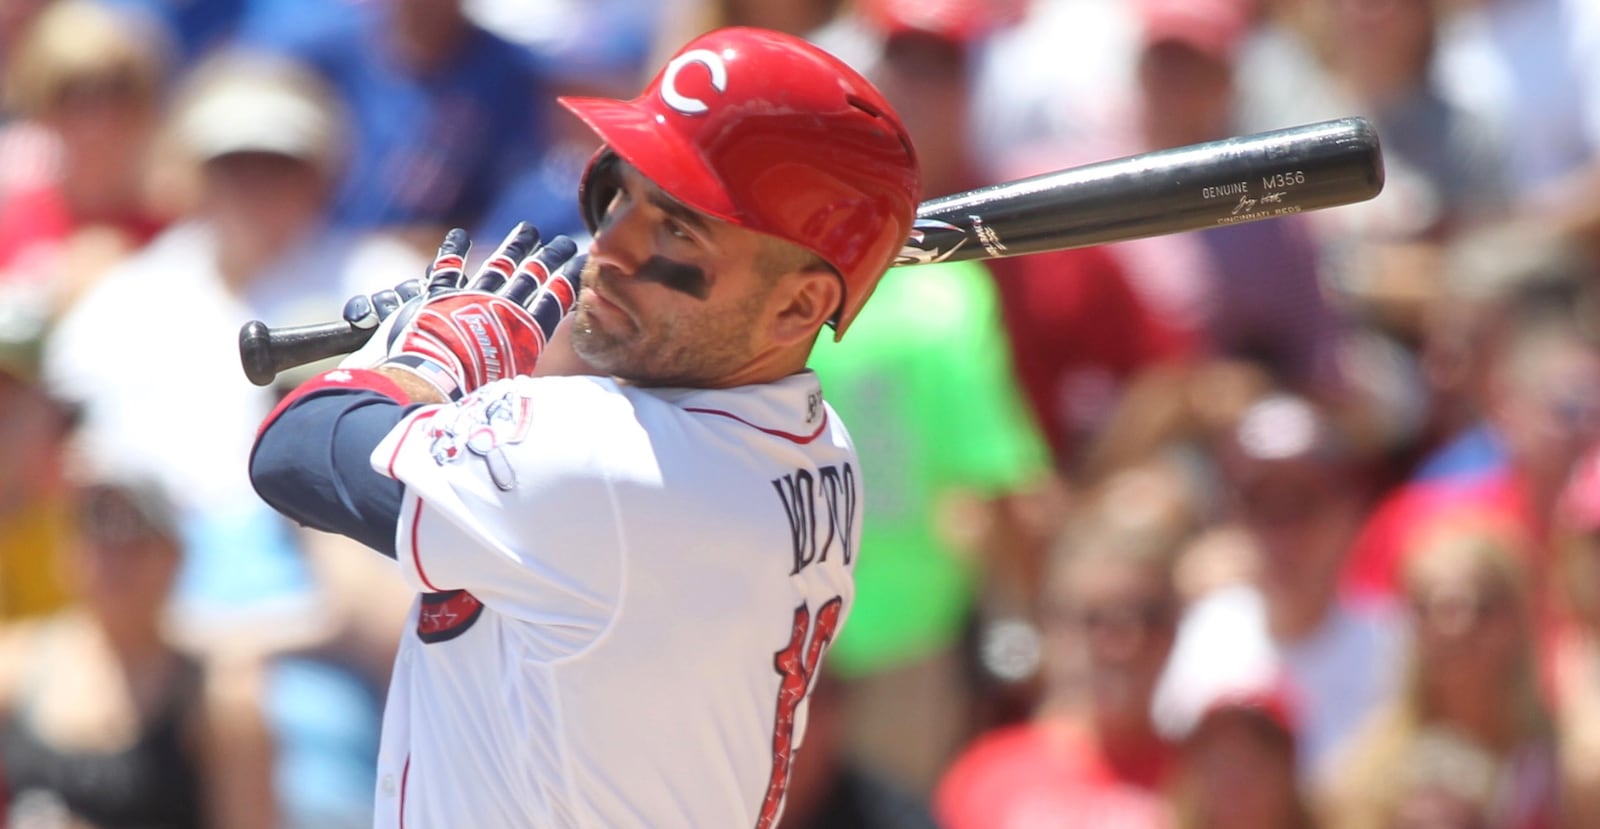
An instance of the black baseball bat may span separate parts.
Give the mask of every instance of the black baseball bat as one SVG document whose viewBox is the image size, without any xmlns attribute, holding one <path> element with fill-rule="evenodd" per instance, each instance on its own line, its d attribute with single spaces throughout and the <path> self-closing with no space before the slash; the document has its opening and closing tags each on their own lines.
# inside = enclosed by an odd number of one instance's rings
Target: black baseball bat
<svg viewBox="0 0 1600 829">
<path fill-rule="evenodd" d="M 996 258 L 1082 247 L 1268 219 L 1369 200 L 1383 190 L 1384 171 L 1378 135 L 1368 120 L 1352 117 L 1235 137 L 1090 164 L 929 200 L 920 205 L 913 232 L 893 264 L 908 265 Z M 241 359 L 247 376 L 258 385 L 267 385 L 282 370 L 358 349 L 372 333 L 340 322 L 274 329 L 252 320 L 240 332 Z"/>
</svg>

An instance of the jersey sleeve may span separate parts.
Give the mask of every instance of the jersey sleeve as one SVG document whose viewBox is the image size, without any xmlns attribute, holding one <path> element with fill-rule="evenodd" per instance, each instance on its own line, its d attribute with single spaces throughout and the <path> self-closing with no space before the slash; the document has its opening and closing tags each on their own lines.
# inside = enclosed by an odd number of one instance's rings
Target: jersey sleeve
<svg viewBox="0 0 1600 829">
<path fill-rule="evenodd" d="M 559 631 L 560 646 L 579 647 L 602 630 L 616 606 L 620 589 L 623 543 L 613 487 L 614 478 L 637 473 L 612 461 L 641 429 L 628 399 L 599 378 L 519 378 L 483 387 L 458 403 L 421 408 L 399 424 L 370 455 L 374 470 L 405 485 L 395 544 L 404 578 L 417 590 L 431 592 L 465 589 L 497 611 Z M 648 443 L 635 455 L 648 475 Z"/>
<path fill-rule="evenodd" d="M 346 536 L 393 558 L 393 531 L 401 502 L 401 491 L 394 481 L 374 473 L 366 459 L 372 450 L 404 415 L 410 405 L 403 392 L 389 380 L 371 371 L 333 370 L 309 380 L 284 399 L 263 423 L 247 464 L 251 482 L 260 497 L 280 513 L 303 526 Z"/>
</svg>

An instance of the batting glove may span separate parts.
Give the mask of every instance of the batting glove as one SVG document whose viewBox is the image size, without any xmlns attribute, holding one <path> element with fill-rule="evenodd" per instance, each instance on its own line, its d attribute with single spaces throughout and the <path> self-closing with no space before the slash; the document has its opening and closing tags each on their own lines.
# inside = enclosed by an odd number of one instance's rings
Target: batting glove
<svg viewBox="0 0 1600 829">
<path fill-rule="evenodd" d="M 342 361 L 340 367 L 393 367 L 412 372 L 452 401 L 492 381 L 530 372 L 558 323 L 574 304 L 584 257 L 577 255 L 577 244 L 561 235 L 540 246 L 537 231 L 527 223 L 519 224 L 467 284 L 462 284 L 469 241 L 465 232 L 457 228 L 448 234 L 425 280 L 403 283 L 392 290 L 353 298 L 345 304 L 345 321 L 357 327 L 378 327 L 368 344 Z"/>
</svg>

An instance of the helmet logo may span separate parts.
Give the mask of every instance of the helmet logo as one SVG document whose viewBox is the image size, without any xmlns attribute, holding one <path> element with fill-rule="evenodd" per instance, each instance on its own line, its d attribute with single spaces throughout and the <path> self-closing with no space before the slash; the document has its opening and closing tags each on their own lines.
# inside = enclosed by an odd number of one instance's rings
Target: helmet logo
<svg viewBox="0 0 1600 829">
<path fill-rule="evenodd" d="M 710 108 L 703 100 L 682 94 L 677 88 L 678 73 L 687 65 L 697 63 L 704 65 L 710 73 L 711 86 L 719 94 L 725 92 L 727 81 L 727 68 L 720 55 L 707 49 L 694 49 L 681 54 L 669 62 L 664 71 L 660 89 L 661 98 L 671 108 L 685 115 L 697 115 L 705 112 Z"/>
</svg>

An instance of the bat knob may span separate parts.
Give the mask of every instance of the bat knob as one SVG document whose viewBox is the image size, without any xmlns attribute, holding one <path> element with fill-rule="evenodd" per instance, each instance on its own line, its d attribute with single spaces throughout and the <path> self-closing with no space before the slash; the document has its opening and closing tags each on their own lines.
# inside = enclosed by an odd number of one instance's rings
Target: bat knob
<svg viewBox="0 0 1600 829">
<path fill-rule="evenodd" d="M 266 324 L 258 320 L 251 320 L 241 328 L 239 336 L 239 346 L 241 363 L 247 378 L 256 386 L 269 386 L 276 378 L 276 369 L 273 363 L 270 330 Z"/>
</svg>

